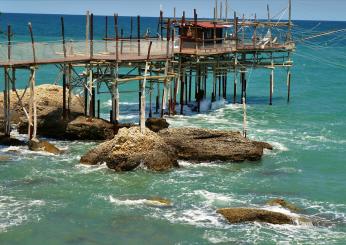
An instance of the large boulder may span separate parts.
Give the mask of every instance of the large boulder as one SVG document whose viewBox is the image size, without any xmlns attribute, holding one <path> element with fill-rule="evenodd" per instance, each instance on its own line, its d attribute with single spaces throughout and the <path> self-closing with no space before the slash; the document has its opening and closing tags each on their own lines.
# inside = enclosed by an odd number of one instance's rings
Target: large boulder
<svg viewBox="0 0 346 245">
<path fill-rule="evenodd" d="M 120 129 L 117 135 L 111 140 L 103 143 L 90 151 L 81 158 L 80 162 L 86 164 L 90 164 L 92 165 L 105 162 L 109 168 L 119 171 L 129 171 L 141 166 L 154 171 L 161 171 L 170 169 L 174 167 L 178 167 L 177 159 L 175 155 L 175 150 L 164 142 L 164 140 L 155 133 L 147 129 L 146 128 L 142 135 L 138 127 L 132 127 L 128 129 L 124 128 Z"/>
<path fill-rule="evenodd" d="M 68 123 L 66 129 L 65 136 L 67 139 L 80 140 L 101 140 L 112 139 L 114 136 L 114 125 L 103 119 L 89 118 L 84 116 L 80 116 Z"/>
<path fill-rule="evenodd" d="M 270 144 L 248 140 L 250 139 L 245 138 L 238 132 L 215 130 L 196 128 L 171 128 L 163 130 L 157 133 L 164 139 L 164 141 L 169 145 L 176 149 L 178 159 L 198 162 L 205 161 L 232 161 L 239 162 L 247 160 L 252 161 L 260 160 L 263 154 L 264 147 L 271 148 Z"/>
<path fill-rule="evenodd" d="M 71 105 L 69 114 L 70 118 L 63 120 L 62 100 L 63 96 L 63 87 L 56 85 L 45 84 L 43 85 L 39 85 L 35 87 L 35 98 L 37 106 L 37 130 L 38 135 L 56 138 L 64 138 L 64 134 L 67 126 L 67 123 L 83 113 L 84 103 L 82 98 L 76 95 L 72 94 L 71 99 Z M 23 110 L 14 91 L 10 91 L 11 109 L 11 123 L 18 124 L 18 129 L 19 133 L 27 133 L 28 125 L 27 119 Z M 22 98 L 22 105 L 28 110 L 30 96 L 30 92 L 27 90 L 17 90 L 18 95 Z M 3 120 L 3 95 L 0 93 L 0 121 Z M 68 94 L 68 89 L 66 93 Z"/>
<path fill-rule="evenodd" d="M 155 132 L 159 132 L 160 130 L 165 129 L 169 127 L 169 123 L 163 118 L 147 118 L 145 122 L 145 126 L 151 130 Z"/>
<path fill-rule="evenodd" d="M 274 224 L 295 224 L 293 218 L 285 214 L 261 209 L 251 208 L 224 208 L 222 209 L 218 209 L 217 212 L 223 216 L 231 223 L 254 222 L 262 222 Z"/>
<path fill-rule="evenodd" d="M 125 171 L 132 170 L 142 165 L 152 170 L 165 170 L 177 166 L 177 160 L 188 160 L 193 162 L 210 161 L 230 161 L 259 160 L 263 153 L 263 145 L 245 138 L 238 133 L 216 130 L 189 128 L 180 128 L 163 130 L 158 133 L 153 132 L 148 129 L 142 134 L 138 127 L 120 129 L 117 135 L 111 140 L 103 143 L 90 151 L 81 158 L 81 163 L 90 164 L 96 164 L 105 162 L 109 168 L 119 171 Z"/>
<path fill-rule="evenodd" d="M 43 84 L 35 87 L 35 98 L 37 106 L 37 112 L 38 118 L 45 116 L 58 109 L 62 109 L 63 88 L 61 86 L 48 84 Z M 21 107 L 16 94 L 14 91 L 10 91 L 11 109 L 12 123 L 19 123 L 25 116 L 25 115 Z M 83 113 L 84 109 L 84 103 L 82 98 L 73 94 L 72 94 L 71 98 L 71 102 L 70 113 Z M 17 89 L 18 96 L 22 98 L 22 102 L 24 107 L 28 108 L 30 96 L 29 90 Z M 0 118 L 3 118 L 3 95 L 4 94 L 0 93 Z M 66 93 L 68 94 L 68 88 Z"/>
</svg>

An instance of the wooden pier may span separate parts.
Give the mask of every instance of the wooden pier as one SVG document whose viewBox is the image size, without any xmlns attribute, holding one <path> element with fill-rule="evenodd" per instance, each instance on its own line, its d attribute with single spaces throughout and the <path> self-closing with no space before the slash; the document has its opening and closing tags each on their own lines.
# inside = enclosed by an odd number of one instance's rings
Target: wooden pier
<svg viewBox="0 0 346 245">
<path fill-rule="evenodd" d="M 120 122 L 119 111 L 120 94 L 119 87 L 129 82 L 138 81 L 138 95 L 141 130 L 145 127 L 146 104 L 147 100 L 146 95 L 149 94 L 149 117 L 153 116 L 153 111 L 162 117 L 166 114 L 184 114 L 184 105 L 194 102 L 199 113 L 202 99 L 211 98 L 212 102 L 219 98 L 226 99 L 228 90 L 233 96 L 232 103 L 237 103 L 237 88 L 239 79 L 241 90 L 239 103 L 244 103 L 244 116 L 246 120 L 246 104 L 247 69 L 268 69 L 269 104 L 271 105 L 274 85 L 275 69 L 280 67 L 287 69 L 288 102 L 290 98 L 291 74 L 290 68 L 293 64 L 291 54 L 295 48 L 291 32 L 292 25 L 291 16 L 291 1 L 289 0 L 288 21 L 272 21 L 268 12 L 268 20 L 245 20 L 244 16 L 240 18 L 235 13 L 232 19 L 228 17 L 228 7 L 225 6 L 225 15 L 222 19 L 223 11 L 216 6 L 214 10 L 214 19 L 199 19 L 194 9 L 194 19 L 187 19 L 184 12 L 181 18 L 165 18 L 161 10 L 158 22 L 159 36 L 151 37 L 141 35 L 141 18 L 137 15 L 137 35 L 133 37 L 133 18 L 131 18 L 131 35 L 124 38 L 123 31 L 119 29 L 117 13 L 111 17 L 105 17 L 106 32 L 102 40 L 94 40 L 94 19 L 93 14 L 86 13 L 86 40 L 65 41 L 65 21 L 61 17 L 61 40 L 54 42 L 35 42 L 34 27 L 29 22 L 28 26 L 31 42 L 21 43 L 11 39 L 12 29 L 8 27 L 8 42 L 0 44 L 0 66 L 4 71 L 4 134 L 10 135 L 11 115 L 9 90 L 16 91 L 16 71 L 21 68 L 30 70 L 29 87 L 30 98 L 29 109 L 22 105 L 20 96 L 16 96 L 29 122 L 28 132 L 29 138 L 35 138 L 37 133 L 37 117 L 35 95 L 35 79 L 37 67 L 54 64 L 62 74 L 63 94 L 63 110 L 62 117 L 68 118 L 71 93 L 77 87 L 83 88 L 85 116 L 96 117 L 96 97 L 101 84 L 105 84 L 111 97 L 110 121 L 115 124 Z M 275 35 L 276 27 L 287 30 L 284 36 Z M 114 30 L 108 31 L 109 21 L 114 21 Z M 212 91 L 208 91 L 208 77 L 211 77 Z M 127 68 L 128 72 L 121 73 L 120 68 Z M 157 89 L 156 98 L 152 98 L 154 89 Z M 76 68 L 85 70 L 81 74 Z M 233 74 L 231 82 L 229 74 Z M 179 104 L 179 111 L 175 110 Z M 100 106 L 98 101 L 98 111 Z"/>
</svg>

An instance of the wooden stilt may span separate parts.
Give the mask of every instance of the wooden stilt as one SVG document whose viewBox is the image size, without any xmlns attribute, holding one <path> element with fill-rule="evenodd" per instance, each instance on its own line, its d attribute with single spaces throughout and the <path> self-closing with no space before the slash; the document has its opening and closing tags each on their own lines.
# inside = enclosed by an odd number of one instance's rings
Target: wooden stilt
<svg viewBox="0 0 346 245">
<path fill-rule="evenodd" d="M 63 101 L 62 108 L 63 106 L 62 110 L 63 118 L 65 121 L 67 118 L 66 101 L 66 85 L 67 87 L 66 78 L 66 66 L 64 63 L 63 68 L 63 76 L 62 78 L 63 82 L 62 80 L 63 86 L 63 96 L 62 96 Z"/>
<path fill-rule="evenodd" d="M 185 68 L 184 68 L 181 70 L 182 72 L 180 80 L 181 78 L 181 84 L 180 101 L 180 114 L 183 115 L 184 105 L 184 97 L 185 81 L 186 81 L 185 79 L 186 71 L 185 73 Z"/>
<path fill-rule="evenodd" d="M 292 71 L 288 70 L 287 77 L 287 103 L 291 102 L 290 101 L 290 97 L 291 83 L 291 72 Z"/>
<path fill-rule="evenodd" d="M 115 114 L 115 124 L 119 124 L 120 116 L 120 96 L 118 84 L 118 81 L 116 81 L 115 84 L 115 108 L 114 106 Z M 116 78 L 118 78 L 119 70 L 118 63 L 116 63 Z"/>
<path fill-rule="evenodd" d="M 145 64 L 144 77 L 142 84 L 141 91 L 141 101 L 140 126 L 141 133 L 144 133 L 145 127 L 145 111 L 146 107 L 145 92 L 147 77 L 149 68 L 150 54 L 151 50 L 152 42 L 150 42 L 148 50 L 147 59 Z"/>
<path fill-rule="evenodd" d="M 272 101 L 273 91 L 273 75 L 271 72 L 270 77 L 270 87 L 269 88 L 270 92 L 269 90 L 270 94 L 269 101 L 269 105 L 272 105 Z"/>
<path fill-rule="evenodd" d="M 190 67 L 189 76 L 189 90 L 188 94 L 189 92 L 188 97 L 188 101 L 191 102 L 191 96 L 192 82 L 192 67 Z"/>
<path fill-rule="evenodd" d="M 200 65 L 197 65 L 196 69 L 197 69 L 196 73 L 197 81 L 197 112 L 200 112 L 200 109 L 201 101 L 203 97 L 202 91 L 201 88 L 201 72 Z"/>
<path fill-rule="evenodd" d="M 5 67 L 4 70 L 4 76 L 5 80 L 4 93 L 4 131 L 5 136 L 10 136 L 10 102 L 9 83 L 9 68 Z"/>
<path fill-rule="evenodd" d="M 213 89 L 211 101 L 213 102 L 216 101 L 216 78 L 217 80 L 216 75 L 216 68 L 214 64 L 213 66 Z"/>
<path fill-rule="evenodd" d="M 30 89 L 29 108 L 29 113 L 28 132 L 28 136 L 30 140 L 32 139 L 36 139 L 37 133 L 37 112 L 35 96 L 35 81 L 36 69 L 35 67 L 31 67 L 30 70 L 31 75 L 30 78 Z"/>
<path fill-rule="evenodd" d="M 67 114 L 69 118 L 70 116 L 71 111 L 72 97 L 72 88 L 73 90 L 72 83 L 72 66 L 70 63 L 68 66 L 68 92 L 67 109 Z"/>
<path fill-rule="evenodd" d="M 156 106 L 155 111 L 157 115 L 159 113 L 160 105 L 160 85 L 157 81 L 157 89 L 156 102 Z"/>
<path fill-rule="evenodd" d="M 97 102 L 97 118 L 100 118 L 100 99 L 98 99 Z"/>
</svg>

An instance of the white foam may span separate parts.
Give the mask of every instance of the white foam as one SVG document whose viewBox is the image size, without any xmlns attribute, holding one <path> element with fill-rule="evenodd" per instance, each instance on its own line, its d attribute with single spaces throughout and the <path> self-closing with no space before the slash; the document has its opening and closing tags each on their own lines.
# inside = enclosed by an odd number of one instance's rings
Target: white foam
<svg viewBox="0 0 346 245">
<path fill-rule="evenodd" d="M 94 165 L 81 164 L 77 164 L 75 167 L 79 169 L 80 169 L 81 174 L 82 173 L 89 173 L 98 171 L 106 169 L 108 169 L 107 165 L 104 163 L 100 164 Z"/>
<path fill-rule="evenodd" d="M 144 205 L 147 200 L 148 199 L 120 199 L 114 198 L 114 197 L 110 195 L 109 197 L 109 201 L 114 204 L 119 205 L 131 206 L 132 205 L 138 206 L 139 205 Z"/>
<path fill-rule="evenodd" d="M 29 220 L 39 220 L 39 216 L 34 213 L 34 209 L 38 207 L 46 205 L 46 202 L 42 200 L 19 200 L 14 197 L 10 196 L 0 196 L 0 232 L 6 232 L 9 228 L 13 226 L 17 226 Z"/>
<path fill-rule="evenodd" d="M 231 196 L 219 193 L 216 193 L 205 190 L 197 190 L 193 192 L 194 194 L 199 196 L 206 200 L 206 203 L 209 205 L 215 204 L 222 205 L 228 204 L 232 201 L 235 200 Z"/>
</svg>

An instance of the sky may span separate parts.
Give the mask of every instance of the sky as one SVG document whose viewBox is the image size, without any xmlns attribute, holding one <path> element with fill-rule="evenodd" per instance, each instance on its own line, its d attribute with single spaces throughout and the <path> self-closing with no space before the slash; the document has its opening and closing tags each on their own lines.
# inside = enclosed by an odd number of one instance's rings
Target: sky
<svg viewBox="0 0 346 245">
<path fill-rule="evenodd" d="M 173 8 L 176 7 L 177 16 L 181 16 L 184 9 L 190 18 L 193 13 L 193 9 L 197 8 L 198 17 L 212 17 L 213 10 L 216 0 L 0 0 L 0 12 L 9 13 L 40 13 L 63 14 L 85 14 L 86 10 L 90 10 L 96 15 L 111 15 L 114 13 L 124 16 L 138 15 L 145 16 L 158 16 L 161 5 L 165 16 L 173 16 Z M 302 20 L 339 20 L 346 21 L 346 0 L 292 0 L 292 15 L 293 19 Z M 278 14 L 279 18 L 282 10 L 288 6 L 288 0 L 228 0 L 229 12 L 237 11 L 238 15 L 244 14 L 248 19 L 256 13 L 259 18 L 266 18 L 266 7 L 269 3 L 271 15 L 274 16 Z M 281 18 L 287 19 L 287 11 Z M 218 0 L 219 6 L 221 1 L 225 4 L 226 0 Z M 225 9 L 223 6 L 223 13 Z"/>
</svg>

